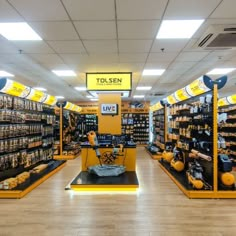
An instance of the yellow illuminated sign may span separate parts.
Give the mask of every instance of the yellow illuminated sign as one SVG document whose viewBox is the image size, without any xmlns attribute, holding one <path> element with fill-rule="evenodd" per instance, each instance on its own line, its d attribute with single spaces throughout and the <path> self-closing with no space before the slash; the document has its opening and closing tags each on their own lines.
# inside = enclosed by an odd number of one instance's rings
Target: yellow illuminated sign
<svg viewBox="0 0 236 236">
<path fill-rule="evenodd" d="M 46 99 L 43 103 L 48 105 L 52 105 L 52 106 L 56 104 L 57 100 L 56 97 L 49 95 L 47 95 Z"/>
<path fill-rule="evenodd" d="M 222 98 L 218 100 L 218 106 L 223 106 L 236 104 L 236 94 Z"/>
<path fill-rule="evenodd" d="M 65 106 L 63 107 L 64 109 L 76 112 L 79 112 L 83 109 L 81 107 L 69 102 L 66 102 Z"/>
<path fill-rule="evenodd" d="M 172 94 L 170 95 L 166 98 L 168 103 L 171 104 L 175 104 L 177 101 L 174 95 L 175 94 Z"/>
<path fill-rule="evenodd" d="M 192 83 L 185 87 L 186 89 L 186 90 L 190 96 L 195 96 L 199 95 L 208 91 L 210 91 L 210 89 L 206 86 L 204 82 L 203 77 L 202 77 L 198 79 L 192 82 Z"/>
<path fill-rule="evenodd" d="M 31 89 L 30 93 L 26 98 L 33 101 L 40 102 L 44 102 L 47 96 L 48 95 L 43 92 L 38 90 L 32 89 Z"/>
<path fill-rule="evenodd" d="M 236 104 L 236 94 L 233 95 L 229 96 L 228 95 L 227 100 L 228 100 L 230 104 Z"/>
<path fill-rule="evenodd" d="M 150 107 L 150 111 L 155 111 L 160 109 L 163 108 L 163 107 L 160 102 L 157 102 L 157 103 Z"/>
<path fill-rule="evenodd" d="M 114 91 L 131 90 L 132 86 L 132 73 L 87 73 L 86 76 L 86 80 L 87 90 L 92 91 Z"/>
<path fill-rule="evenodd" d="M 1 80 L 0 78 L 0 92 L 2 92 L 11 95 L 23 98 L 27 96 L 28 95 L 30 91 L 30 87 L 24 85 L 15 81 L 6 78 L 2 78 Z"/>
<path fill-rule="evenodd" d="M 191 97 L 190 96 L 187 92 L 186 89 L 187 88 L 183 88 L 178 90 L 174 93 L 176 99 L 179 101 L 183 101 Z"/>
</svg>

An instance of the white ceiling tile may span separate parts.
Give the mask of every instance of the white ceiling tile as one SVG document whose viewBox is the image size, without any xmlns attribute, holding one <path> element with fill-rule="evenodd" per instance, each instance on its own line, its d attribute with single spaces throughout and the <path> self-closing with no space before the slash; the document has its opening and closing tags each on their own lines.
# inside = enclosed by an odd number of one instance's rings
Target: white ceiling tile
<svg viewBox="0 0 236 236">
<path fill-rule="evenodd" d="M 50 46 L 58 53 L 82 53 L 86 52 L 81 41 L 77 40 L 78 41 L 47 41 Z"/>
<path fill-rule="evenodd" d="M 117 63 L 119 62 L 119 58 L 118 53 L 113 53 L 103 54 L 105 53 L 101 54 L 101 53 L 99 54 L 90 54 L 89 57 L 89 61 L 97 64 L 102 63 L 108 63 L 106 64 L 113 63 Z"/>
<path fill-rule="evenodd" d="M 89 53 L 117 53 L 117 41 L 115 40 L 86 40 L 84 41 L 83 41 L 86 48 Z"/>
<path fill-rule="evenodd" d="M 145 62 L 147 58 L 147 55 L 149 54 L 145 53 L 132 53 L 134 54 L 126 53 L 121 53 L 119 54 L 120 62 L 129 62 L 127 63 L 132 62 Z"/>
<path fill-rule="evenodd" d="M 64 10 L 63 6 L 60 1 L 56 0 L 27 0 L 9 0 L 10 3 L 19 11 L 21 15 L 23 15 L 26 20 L 31 21 L 44 21 L 69 20 L 69 19 L 65 10 Z"/>
<path fill-rule="evenodd" d="M 167 3 L 167 0 L 157 0 L 159 1 L 153 0 L 118 0 L 116 1 L 117 11 L 117 16 L 118 20 L 128 20 L 133 19 L 131 20 L 146 19 L 161 19 L 162 16 Z"/>
<path fill-rule="evenodd" d="M 169 69 L 173 69 L 177 71 L 179 71 L 179 73 L 181 73 L 194 66 L 197 62 L 189 62 L 183 61 L 185 62 L 175 62 L 170 65 Z"/>
<path fill-rule="evenodd" d="M 161 52 L 163 48 L 164 50 L 164 52 L 178 52 L 182 50 L 184 48 L 188 41 L 187 39 L 156 39 L 152 47 L 151 52 Z"/>
<path fill-rule="evenodd" d="M 6 0 L 0 0 L 0 22 L 12 22 L 23 21 L 23 19 L 9 3 L 8 4 Z"/>
<path fill-rule="evenodd" d="M 140 84 L 142 84 L 142 86 L 150 86 L 156 83 L 158 78 L 155 78 L 155 79 L 151 76 L 147 77 L 141 77 L 139 83 Z"/>
<path fill-rule="evenodd" d="M 79 33 L 81 39 L 116 39 L 116 26 L 115 21 L 75 21 L 74 23 Z"/>
<path fill-rule="evenodd" d="M 174 60 L 178 54 L 178 52 L 162 52 L 158 53 L 151 53 L 149 54 L 147 62 L 149 63 L 152 62 L 170 62 Z"/>
<path fill-rule="evenodd" d="M 89 56 L 86 54 L 59 54 L 60 56 L 65 62 L 66 63 L 74 65 L 77 65 L 83 63 L 81 64 L 85 63 L 88 63 L 89 61 Z"/>
<path fill-rule="evenodd" d="M 19 51 L 17 47 L 12 43 L 7 40 L 3 40 L 5 39 L 1 40 L 0 41 L 0 53 L 18 53 Z"/>
<path fill-rule="evenodd" d="M 145 69 L 166 69 L 170 63 L 168 62 L 149 62 L 145 64 Z"/>
<path fill-rule="evenodd" d="M 152 39 L 156 36 L 160 21 L 156 20 L 150 20 L 146 21 L 118 21 L 118 35 L 119 39 Z"/>
<path fill-rule="evenodd" d="M 72 20 L 114 20 L 115 18 L 115 10 L 114 1 L 108 0 L 63 0 L 63 2 Z"/>
<path fill-rule="evenodd" d="M 236 2 L 235 0 L 225 0 L 221 2 L 221 3 L 216 9 L 210 17 L 211 18 L 235 18 L 235 14 Z"/>
<path fill-rule="evenodd" d="M 132 78 L 133 76 L 133 78 L 139 76 L 139 73 L 136 72 L 140 72 L 143 69 L 144 65 L 144 63 L 120 63 L 119 66 L 121 73 L 122 71 L 125 72 L 132 72 L 136 74 L 133 74 Z"/>
<path fill-rule="evenodd" d="M 209 52 L 184 52 L 180 53 L 176 59 L 177 62 L 186 62 L 186 61 L 188 62 L 191 61 L 189 62 L 194 61 L 192 62 L 196 61 L 196 62 L 201 60 L 209 54 Z"/>
<path fill-rule="evenodd" d="M 194 19 L 206 19 L 219 3 L 221 0 L 193 0 L 187 0 L 189 1 L 183 0 L 170 0 L 164 16 L 164 19 L 173 20 Z"/>
<path fill-rule="evenodd" d="M 29 56 L 35 60 L 40 64 L 50 65 L 55 64 L 63 64 L 63 60 L 56 54 L 28 54 Z"/>
<path fill-rule="evenodd" d="M 31 22 L 30 24 L 33 29 L 45 40 L 74 40 L 79 39 L 77 34 L 71 22 L 62 21 L 59 21 L 55 22 Z"/>
<path fill-rule="evenodd" d="M 152 40 L 119 40 L 119 52 L 122 53 L 140 53 L 149 52 L 152 42 Z"/>
<path fill-rule="evenodd" d="M 28 41 L 30 42 L 24 41 L 14 41 L 14 43 L 18 48 L 18 49 L 22 50 L 22 53 L 54 53 L 52 49 L 43 41 Z"/>
</svg>

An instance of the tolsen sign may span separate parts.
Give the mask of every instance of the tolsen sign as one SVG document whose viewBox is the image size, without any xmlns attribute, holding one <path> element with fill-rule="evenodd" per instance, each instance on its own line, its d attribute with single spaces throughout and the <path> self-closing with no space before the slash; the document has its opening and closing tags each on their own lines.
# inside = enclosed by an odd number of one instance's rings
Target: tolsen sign
<svg viewBox="0 0 236 236">
<path fill-rule="evenodd" d="M 86 76 L 86 80 L 87 90 L 92 91 L 124 91 L 131 90 L 132 86 L 131 77 L 132 77 L 132 73 L 87 73 Z"/>
<path fill-rule="evenodd" d="M 104 115 L 118 115 L 118 104 L 101 104 L 101 114 Z"/>
</svg>

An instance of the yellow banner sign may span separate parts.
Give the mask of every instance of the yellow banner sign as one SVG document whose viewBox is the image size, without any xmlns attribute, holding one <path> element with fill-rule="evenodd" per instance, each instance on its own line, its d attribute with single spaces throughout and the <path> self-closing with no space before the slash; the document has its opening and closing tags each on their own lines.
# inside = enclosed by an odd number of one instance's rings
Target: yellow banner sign
<svg viewBox="0 0 236 236">
<path fill-rule="evenodd" d="M 17 82 L 6 78 L 2 78 L 1 80 L 0 78 L 0 91 L 7 94 L 19 97 L 24 98 L 28 95 L 30 91 L 30 87 L 29 87 Z"/>
<path fill-rule="evenodd" d="M 63 106 L 64 109 L 76 112 L 80 112 L 82 109 L 82 108 L 72 103 L 68 102 L 67 101 L 64 107 Z"/>
<path fill-rule="evenodd" d="M 86 80 L 87 90 L 92 91 L 116 91 L 131 90 L 132 88 L 132 73 L 87 73 L 86 76 Z"/>
<path fill-rule="evenodd" d="M 226 97 L 222 98 L 218 100 L 218 105 L 219 107 L 229 105 L 229 102 L 228 102 Z"/>
<path fill-rule="evenodd" d="M 157 103 L 150 107 L 150 111 L 156 111 L 163 108 L 163 107 L 160 102 L 157 102 Z"/>
<path fill-rule="evenodd" d="M 47 96 L 48 95 L 43 92 L 38 90 L 36 90 L 31 88 L 30 94 L 26 97 L 27 99 L 38 102 L 44 102 Z"/>
<path fill-rule="evenodd" d="M 190 96 L 187 92 L 186 89 L 187 88 L 183 88 L 178 90 L 174 93 L 176 99 L 179 101 L 183 101 L 191 97 Z"/>
<path fill-rule="evenodd" d="M 205 85 L 203 77 L 200 78 L 194 81 L 190 84 L 187 86 L 186 87 L 186 91 L 187 91 L 189 95 L 194 96 L 195 96 L 199 95 L 208 91 L 210 91 L 210 89 Z"/>
<path fill-rule="evenodd" d="M 47 95 L 46 100 L 42 103 L 53 106 L 56 104 L 57 100 L 55 96 Z"/>
<path fill-rule="evenodd" d="M 228 100 L 230 104 L 236 104 L 236 94 L 233 95 L 229 96 L 228 95 L 227 100 Z"/>
<path fill-rule="evenodd" d="M 172 94 L 170 95 L 166 98 L 168 103 L 170 104 L 174 104 L 178 102 L 177 101 L 174 95 L 175 94 Z"/>
</svg>

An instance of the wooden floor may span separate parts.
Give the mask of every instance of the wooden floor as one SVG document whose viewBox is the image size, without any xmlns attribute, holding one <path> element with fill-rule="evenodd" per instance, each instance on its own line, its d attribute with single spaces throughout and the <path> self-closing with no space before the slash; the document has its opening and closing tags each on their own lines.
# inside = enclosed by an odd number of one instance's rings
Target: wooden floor
<svg viewBox="0 0 236 236">
<path fill-rule="evenodd" d="M 5 199 L 0 200 L 0 236 L 45 236 L 116 236 L 168 236 L 204 236 L 208 235 L 213 236 L 231 236 L 236 235 L 236 200 L 213 199 L 199 200 L 193 199 L 191 200 L 186 197 L 160 168 L 157 161 L 151 159 L 149 155 L 145 152 L 144 148 L 138 148 L 137 167 L 137 172 L 140 184 L 140 191 L 136 194 L 80 194 L 64 190 L 65 186 L 80 172 L 80 159 L 68 161 L 66 167 L 35 189 L 22 199 L 9 200 Z"/>
</svg>

